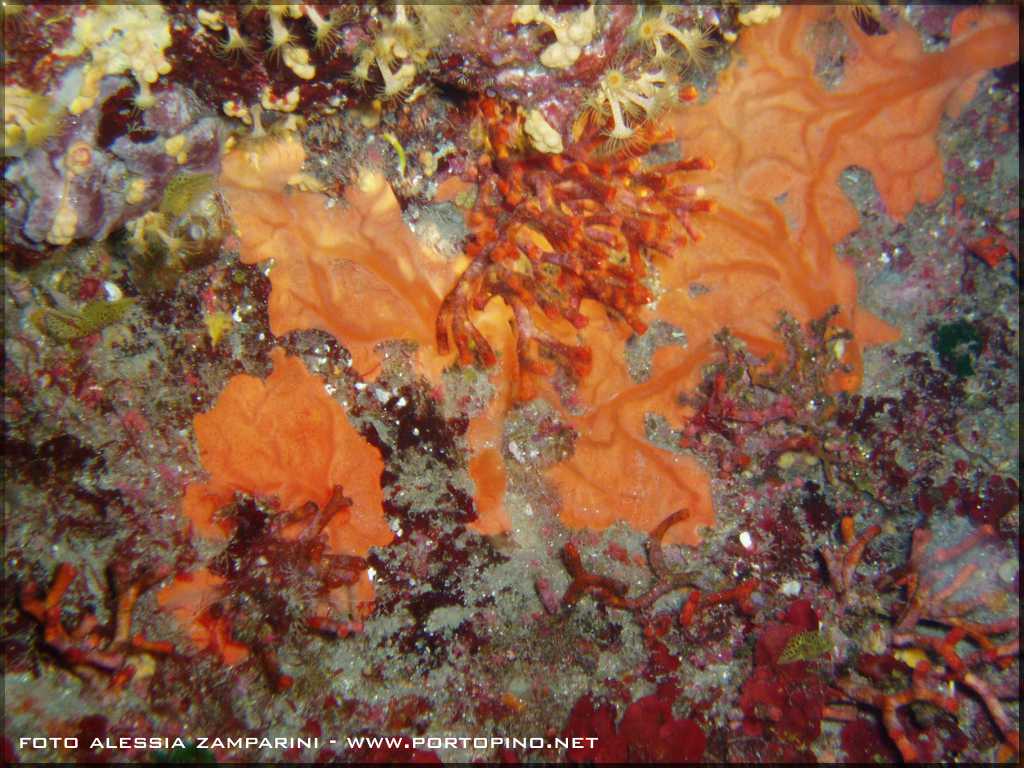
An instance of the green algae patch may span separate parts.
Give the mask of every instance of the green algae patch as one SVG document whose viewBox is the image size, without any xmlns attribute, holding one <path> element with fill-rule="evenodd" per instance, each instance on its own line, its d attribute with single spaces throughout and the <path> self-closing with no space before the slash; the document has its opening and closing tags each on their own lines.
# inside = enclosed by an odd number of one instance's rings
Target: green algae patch
<svg viewBox="0 0 1024 768">
<path fill-rule="evenodd" d="M 932 340 L 932 347 L 938 355 L 942 366 L 949 372 L 961 379 L 971 376 L 975 373 L 974 364 L 983 347 L 982 338 L 974 326 L 965 319 L 939 326 Z"/>
<path fill-rule="evenodd" d="M 134 303 L 134 299 L 126 298 L 113 301 L 100 300 L 91 302 L 78 312 L 66 312 L 48 308 L 40 310 L 33 314 L 32 321 L 41 331 L 58 341 L 69 342 L 102 330 L 121 321 L 127 311 Z"/>
</svg>

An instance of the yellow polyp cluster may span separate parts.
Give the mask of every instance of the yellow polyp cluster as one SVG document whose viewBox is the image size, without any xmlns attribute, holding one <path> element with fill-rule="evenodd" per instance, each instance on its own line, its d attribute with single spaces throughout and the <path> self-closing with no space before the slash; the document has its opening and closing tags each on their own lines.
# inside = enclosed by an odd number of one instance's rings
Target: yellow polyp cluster
<svg viewBox="0 0 1024 768">
<path fill-rule="evenodd" d="M 381 30 L 372 43 L 361 48 L 357 53 L 352 78 L 359 83 L 369 81 L 373 66 L 380 72 L 382 83 L 379 95 L 383 100 L 397 97 L 411 89 L 421 66 L 426 62 L 431 52 L 438 44 L 445 29 L 441 21 L 447 10 L 429 6 L 414 6 L 415 18 L 411 16 L 406 5 L 396 3 L 393 18 L 382 20 Z"/>
<path fill-rule="evenodd" d="M 59 116 L 52 99 L 19 86 L 4 86 L 2 90 L 2 101 L 4 105 L 4 127 L 3 156 L 20 156 L 26 151 L 40 146 L 50 137 L 55 134 L 59 124 Z"/>
<path fill-rule="evenodd" d="M 737 21 L 744 26 L 759 25 L 767 23 L 777 18 L 781 15 L 782 10 L 779 5 L 771 4 L 758 4 L 752 8 L 739 13 L 737 17 Z"/>
<path fill-rule="evenodd" d="M 74 237 L 78 222 L 78 217 L 77 213 L 67 200 L 67 196 L 64 196 L 46 237 L 46 241 L 53 245 L 68 245 Z M 69 188 L 70 184 L 66 183 L 65 186 Z"/>
<path fill-rule="evenodd" d="M 253 119 L 249 109 L 244 104 L 240 104 L 233 100 L 228 100 L 222 103 L 222 108 L 225 115 L 239 120 L 246 125 L 252 125 Z"/>
<path fill-rule="evenodd" d="M 639 126 L 655 117 L 675 100 L 674 77 L 666 68 L 662 67 L 653 72 L 643 71 L 635 77 L 629 77 L 622 69 L 608 69 L 599 82 L 597 91 L 588 100 L 586 105 L 587 115 L 596 114 L 606 120 L 610 119 L 611 123 L 606 132 L 611 148 L 617 148 L 634 140 Z"/>
<path fill-rule="evenodd" d="M 539 151 L 550 154 L 557 154 L 563 151 L 564 147 L 561 135 L 547 121 L 539 110 L 533 109 L 528 112 L 524 124 L 524 130 L 533 147 Z"/>
<path fill-rule="evenodd" d="M 78 56 L 88 53 L 90 60 L 83 69 L 80 89 L 67 108 L 73 114 L 80 114 L 92 107 L 99 94 L 102 77 L 130 72 L 138 84 L 139 92 L 134 100 L 136 105 L 143 110 L 156 102 L 149 86 L 157 81 L 160 75 L 170 72 L 171 66 L 164 56 L 164 52 L 172 43 L 168 17 L 160 5 L 100 5 L 76 18 L 69 45 L 56 53 L 62 56 Z"/>
<path fill-rule="evenodd" d="M 200 8 L 197 12 L 197 18 L 202 25 L 214 31 L 219 31 L 224 29 L 224 22 L 222 13 L 219 11 L 210 11 Z"/>
<path fill-rule="evenodd" d="M 127 182 L 125 188 L 125 200 L 130 205 L 137 205 L 143 201 L 148 190 L 148 184 L 145 178 L 141 177 L 135 177 Z"/>
<path fill-rule="evenodd" d="M 236 28 L 229 26 L 227 29 L 228 37 L 219 43 L 219 51 L 222 56 L 227 57 L 236 55 L 247 58 L 251 58 L 254 52 L 252 42 L 242 36 Z"/>
<path fill-rule="evenodd" d="M 293 4 L 287 5 L 272 5 L 268 7 L 269 21 L 271 29 L 270 36 L 271 54 L 280 55 L 284 64 L 298 77 L 305 80 L 310 80 L 314 78 L 316 70 L 314 65 L 310 61 L 309 50 L 295 43 L 295 37 L 282 20 L 287 16 L 293 18 L 301 18 L 305 13 L 304 9 L 310 7 Z"/>
<path fill-rule="evenodd" d="M 669 8 L 663 5 L 656 16 L 647 16 L 640 11 L 632 31 L 636 40 L 653 49 L 655 60 L 659 61 L 670 58 L 675 54 L 680 55 L 684 65 L 702 68 L 707 61 L 712 43 L 710 39 L 711 28 L 701 25 L 679 28 L 672 23 Z"/>
<path fill-rule="evenodd" d="M 288 113 L 294 112 L 298 107 L 300 99 L 300 93 L 298 85 L 282 95 L 275 94 L 270 86 L 265 86 L 261 94 L 261 105 L 263 109 L 270 111 L 276 111 Z"/>
<path fill-rule="evenodd" d="M 554 15 L 541 10 L 538 4 L 525 4 L 518 6 L 513 16 L 513 22 L 520 24 L 530 24 L 537 23 L 547 25 L 556 37 L 556 41 L 550 45 L 541 53 L 540 60 L 543 65 L 549 68 L 564 69 L 573 65 L 582 53 L 582 49 L 592 41 L 597 25 L 595 7 L 592 3 L 585 11 Z"/>
<path fill-rule="evenodd" d="M 69 146 L 65 153 L 62 161 L 65 171 L 59 206 L 46 237 L 47 243 L 60 246 L 69 244 L 74 238 L 78 223 L 78 214 L 71 201 L 71 184 L 76 176 L 86 173 L 92 168 L 93 162 L 92 147 L 84 141 L 77 141 Z"/>
<path fill-rule="evenodd" d="M 175 158 L 179 165 L 184 164 L 188 160 L 187 145 L 187 140 L 184 134 L 178 134 L 166 140 L 164 145 L 165 153 L 170 156 Z"/>
<path fill-rule="evenodd" d="M 280 58 L 281 62 L 298 77 L 304 80 L 313 80 L 317 74 L 310 50 L 298 43 L 298 29 L 288 25 L 305 18 L 313 28 L 312 35 L 317 52 L 326 53 L 337 44 L 339 27 L 352 12 L 354 6 L 347 6 L 334 9 L 325 16 L 312 4 L 290 3 L 286 4 L 270 4 L 266 6 L 269 29 L 266 38 L 271 56 Z M 197 20 L 206 29 L 227 35 L 218 44 L 220 53 L 225 56 L 238 55 L 249 57 L 254 56 L 255 48 L 254 42 L 243 36 L 233 20 L 233 14 L 201 9 L 197 11 Z"/>
<path fill-rule="evenodd" d="M 307 17 L 314 27 L 313 33 L 315 48 L 319 51 L 324 51 L 336 45 L 338 40 L 338 16 L 331 14 L 328 18 L 324 18 L 313 5 L 304 5 L 304 9 Z"/>
<path fill-rule="evenodd" d="M 126 225 L 127 239 L 126 244 L 133 254 L 133 268 L 142 270 L 145 274 L 144 281 L 155 284 L 161 288 L 169 288 L 182 272 L 216 255 L 230 224 L 222 201 L 215 189 L 214 179 L 211 175 L 181 173 L 171 179 L 164 190 L 159 208 L 130 221 Z"/>
</svg>

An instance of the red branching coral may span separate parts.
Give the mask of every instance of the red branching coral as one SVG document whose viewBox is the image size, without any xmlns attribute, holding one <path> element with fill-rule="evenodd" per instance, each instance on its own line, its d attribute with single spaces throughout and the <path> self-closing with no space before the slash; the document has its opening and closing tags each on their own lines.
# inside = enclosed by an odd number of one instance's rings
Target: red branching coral
<svg viewBox="0 0 1024 768">
<path fill-rule="evenodd" d="M 343 638 L 362 629 L 361 622 L 353 616 L 358 588 L 367 564 L 363 558 L 331 551 L 329 527 L 350 517 L 352 502 L 338 485 L 327 502 L 322 508 L 311 502 L 291 512 L 267 514 L 251 501 L 237 504 L 225 515 L 235 531 L 227 547 L 207 567 L 193 573 L 180 575 L 158 595 L 160 606 L 173 614 L 188 630 L 195 646 L 215 651 L 228 665 L 245 661 L 253 650 L 276 691 L 289 689 L 293 679 L 283 671 L 273 646 L 288 637 L 293 625 L 329 638 Z"/>
<path fill-rule="evenodd" d="M 113 626 L 102 627 L 94 613 L 87 611 L 72 630 L 66 629 L 61 619 L 64 599 L 78 572 L 71 564 L 61 563 L 57 568 L 51 588 L 45 593 L 33 582 L 26 584 L 20 595 L 22 609 L 42 625 L 44 642 L 64 664 L 82 678 L 96 683 L 107 675 L 106 690 L 117 692 L 135 676 L 136 667 L 130 663 L 131 658 L 146 655 L 158 657 L 171 654 L 174 650 L 170 643 L 150 641 L 140 634 L 132 635 L 132 614 L 139 596 L 166 576 L 166 571 L 156 571 L 131 581 L 124 563 L 111 565 L 109 572 L 115 603 Z"/>
<path fill-rule="evenodd" d="M 591 594 L 601 602 L 612 607 L 633 611 L 642 611 L 650 607 L 662 596 L 677 589 L 693 585 L 695 573 L 672 573 L 666 566 L 662 549 L 662 539 L 669 528 L 685 519 L 688 515 L 687 510 L 680 510 L 664 520 L 650 535 L 648 542 L 648 561 L 657 581 L 643 594 L 634 598 L 626 597 L 626 586 L 612 578 L 590 573 L 584 568 L 578 548 L 571 541 L 563 549 L 563 558 L 572 580 L 561 601 L 564 606 L 571 607 L 585 594 Z"/>
<path fill-rule="evenodd" d="M 916 702 L 926 702 L 957 716 L 964 696 L 956 687 L 972 692 L 982 703 L 1002 735 L 1004 756 L 1020 753 L 1018 728 L 999 700 L 1019 693 L 988 679 L 981 668 L 1006 669 L 1019 655 L 1019 622 L 1016 617 L 989 621 L 972 621 L 967 616 L 978 609 L 994 607 L 1006 599 L 998 592 L 967 588 L 979 568 L 977 562 L 962 562 L 969 555 L 977 557 L 976 550 L 995 536 L 991 526 L 982 526 L 951 547 L 929 548 L 933 534 L 924 528 L 914 531 L 909 561 L 895 576 L 885 578 L 881 585 L 905 586 L 908 598 L 888 639 L 890 655 L 879 657 L 862 657 L 857 670 L 871 682 L 862 684 L 848 677 L 836 683 L 846 700 L 880 710 L 884 727 L 906 761 L 926 761 L 935 757 L 930 740 L 908 730 L 899 710 Z M 848 542 L 840 570 L 836 554 L 825 557 L 834 583 L 851 584 L 856 562 L 875 533 L 872 528 L 854 540 L 852 525 L 844 524 L 844 539 Z M 892 664 L 885 661 L 900 649 L 905 657 L 919 657 L 906 684 L 893 686 Z M 842 706 L 829 708 L 829 718 L 847 719 Z M 968 652 L 961 644 L 969 642 L 978 649 Z M 945 634 L 935 634 L 934 626 L 945 628 Z"/>
<path fill-rule="evenodd" d="M 854 573 L 862 558 L 867 545 L 882 531 L 878 525 L 871 526 L 859 536 L 855 535 L 853 518 L 848 516 L 841 521 L 841 532 L 844 544 L 840 550 L 823 549 L 821 553 L 826 565 L 832 587 L 840 599 L 840 611 L 846 605 L 850 591 L 854 584 Z"/>
<path fill-rule="evenodd" d="M 647 546 L 648 561 L 655 580 L 643 594 L 629 598 L 626 585 L 615 579 L 590 572 L 584 567 L 578 547 L 572 542 L 566 543 L 562 552 L 563 560 L 572 580 L 560 602 L 561 607 L 572 607 L 587 593 L 606 606 L 629 611 L 648 618 L 649 611 L 660 598 L 677 590 L 691 588 L 690 593 L 680 614 L 680 622 L 684 627 L 690 625 L 698 609 L 718 604 L 734 603 L 742 613 L 749 615 L 755 611 L 751 596 L 760 583 L 752 578 L 736 586 L 705 594 L 696 586 L 697 574 L 689 571 L 673 572 L 666 564 L 662 544 L 668 530 L 688 518 L 688 510 L 678 510 L 660 523 L 649 535 Z M 538 581 L 537 588 L 542 600 L 550 612 L 558 610 L 558 603 L 552 598 L 546 581 Z"/>
<path fill-rule="evenodd" d="M 954 696 L 944 695 L 940 690 L 942 675 L 926 660 L 921 660 L 913 670 L 909 686 L 893 693 L 884 691 L 885 679 L 880 675 L 876 675 L 875 685 L 858 685 L 849 680 L 841 680 L 838 685 L 847 698 L 880 711 L 885 729 L 906 762 L 928 762 L 936 756 L 929 754 L 926 739 L 923 743 L 909 732 L 899 714 L 899 709 L 918 702 L 928 703 L 955 716 L 958 710 L 958 702 Z M 872 666 L 861 662 L 857 668 L 867 675 L 871 670 Z M 837 713 L 831 708 L 825 715 L 835 719 Z"/>
<path fill-rule="evenodd" d="M 716 605 L 734 604 L 743 615 L 751 616 L 756 612 L 756 608 L 751 597 L 761 583 L 756 579 L 749 579 L 736 586 L 707 594 L 703 594 L 700 590 L 694 589 L 689 595 L 680 613 L 679 618 L 680 625 L 684 627 L 691 626 L 698 612 L 706 608 Z"/>
<path fill-rule="evenodd" d="M 547 376 L 560 368 L 576 381 L 586 376 L 592 365 L 591 349 L 571 339 L 571 332 L 590 323 L 581 302 L 593 301 L 615 314 L 637 333 L 646 329 L 638 310 L 653 298 L 643 281 L 647 274 L 646 258 L 671 255 L 689 239 L 700 239 L 691 217 L 713 209 L 700 187 L 688 182 L 690 171 L 711 169 L 711 162 L 697 157 L 650 167 L 634 156 L 600 154 L 604 139 L 597 125 L 591 123 L 563 155 L 523 154 L 523 116 L 509 105 L 487 97 L 476 104 L 490 153 L 479 161 L 479 194 L 469 220 L 474 236 L 465 253 L 472 260 L 444 301 L 437 319 L 437 343 L 443 355 L 453 342 L 463 363 L 496 364 L 494 349 L 470 318 L 470 310 L 482 311 L 492 298 L 501 297 L 513 310 L 519 372 L 517 398 L 527 400 L 536 393 L 535 376 Z M 671 138 L 648 131 L 644 143 L 648 146 Z"/>
</svg>

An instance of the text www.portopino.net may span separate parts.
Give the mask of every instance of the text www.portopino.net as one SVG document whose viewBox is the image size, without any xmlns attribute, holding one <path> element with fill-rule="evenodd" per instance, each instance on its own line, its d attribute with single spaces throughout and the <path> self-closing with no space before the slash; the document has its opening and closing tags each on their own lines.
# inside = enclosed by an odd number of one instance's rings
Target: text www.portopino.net
<svg viewBox="0 0 1024 768">
<path fill-rule="evenodd" d="M 572 749 L 593 748 L 598 741 L 597 737 L 580 737 L 547 739 L 542 737 L 519 738 L 511 737 L 418 737 L 346 737 L 346 743 L 350 749 L 424 749 L 431 750 L 454 749 L 495 749 L 500 747 L 512 749 L 518 748 L 527 749 Z"/>
</svg>

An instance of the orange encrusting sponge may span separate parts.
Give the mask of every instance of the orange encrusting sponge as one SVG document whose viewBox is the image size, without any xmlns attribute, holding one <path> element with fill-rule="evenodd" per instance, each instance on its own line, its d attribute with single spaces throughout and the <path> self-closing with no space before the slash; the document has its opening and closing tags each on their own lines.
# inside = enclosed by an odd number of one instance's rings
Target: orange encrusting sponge
<svg viewBox="0 0 1024 768">
<path fill-rule="evenodd" d="M 832 247 L 859 227 L 857 212 L 838 184 L 842 170 L 855 165 L 869 170 L 890 216 L 902 221 L 916 203 L 933 203 L 943 191 L 942 161 L 935 137 L 942 115 L 959 111 L 987 70 L 1017 60 L 1019 47 L 1016 12 L 1004 8 L 972 9 L 957 16 L 950 48 L 938 53 L 925 53 L 918 32 L 900 20 L 885 35 L 867 36 L 849 16 L 838 15 L 851 39 L 838 87 L 829 91 L 816 73 L 817 57 L 829 53 L 825 44 L 813 45 L 832 9 L 818 6 L 787 7 L 779 21 L 743 33 L 731 67 L 720 76 L 717 93 L 704 104 L 692 106 L 678 114 L 673 123 L 683 151 L 715 158 L 715 166 L 702 180 L 720 211 L 702 222 L 703 239 L 686 258 L 668 261 L 662 275 L 668 289 L 656 316 L 682 326 L 691 347 L 701 348 L 720 327 L 727 326 L 759 353 L 782 352 L 774 326 L 782 308 L 803 322 L 822 315 L 835 303 L 841 308 L 837 323 L 855 332 L 845 358 L 854 371 L 834 383 L 842 389 L 859 387 L 863 346 L 896 340 L 898 332 L 858 305 L 854 268 L 838 260 Z M 682 377 L 689 387 L 696 382 L 700 368 L 696 363 Z"/>
<path fill-rule="evenodd" d="M 378 449 L 367 442 L 350 424 L 341 406 L 326 393 L 322 379 L 308 372 L 302 362 L 276 347 L 270 354 L 275 369 L 265 381 L 245 374 L 232 377 L 211 410 L 194 418 L 201 462 L 212 478 L 206 483 L 187 487 L 184 510 L 201 535 L 223 538 L 227 533 L 211 515 L 232 500 L 235 492 L 266 498 L 276 497 L 281 510 L 293 510 L 310 501 L 323 508 L 338 484 L 353 501 L 349 516 L 338 516 L 327 529 L 331 550 L 365 557 L 369 548 L 389 543 L 393 536 L 383 516 L 380 480 L 383 464 Z"/>
<path fill-rule="evenodd" d="M 194 418 L 201 462 L 211 477 L 208 482 L 191 484 L 186 488 L 183 510 L 200 536 L 225 540 L 230 534 L 229 523 L 216 519 L 215 513 L 232 502 L 235 492 L 266 499 L 276 498 L 280 511 L 293 511 L 311 501 L 322 509 L 331 497 L 334 486 L 339 485 L 353 502 L 344 514 L 333 517 L 325 530 L 329 553 L 366 556 L 371 547 L 387 545 L 394 537 L 383 514 L 380 476 L 384 466 L 379 452 L 352 427 L 342 407 L 325 392 L 323 380 L 307 371 L 302 361 L 277 347 L 270 353 L 274 368 L 267 380 L 244 374 L 232 377 L 211 410 Z M 197 645 L 219 648 L 225 659 L 245 657 L 231 643 L 224 626 L 214 625 L 204 611 L 205 603 L 214 602 L 222 581 L 203 569 L 178 579 L 159 594 L 159 602 L 181 620 Z M 343 588 L 330 593 L 330 603 L 347 613 L 373 598 L 372 588 L 364 573 L 351 594 Z"/>
<path fill-rule="evenodd" d="M 657 260 L 664 293 L 645 321 L 660 319 L 680 327 L 686 335 L 686 347 L 665 347 L 655 355 L 651 379 L 633 383 L 622 361 L 626 332 L 611 333 L 610 322 L 593 317 L 580 335 L 593 354 L 593 371 L 580 385 L 578 401 L 589 410 L 573 423 L 579 433 L 574 455 L 547 472 L 563 496 L 562 519 L 571 526 L 602 528 L 620 518 L 647 532 L 677 507 L 690 508 L 687 526 L 671 529 L 667 542 L 697 543 L 700 527 L 714 522 L 708 478 L 694 460 L 661 452 L 644 440 L 644 413 L 676 414 L 675 396 L 696 386 L 714 353 L 713 335 L 726 326 L 760 355 L 784 359 L 784 349 L 775 327 L 782 309 L 804 323 L 839 305 L 838 323 L 854 332 L 843 358 L 852 371 L 832 381 L 834 388 L 852 390 L 861 384 L 863 347 L 898 340 L 899 331 L 858 305 L 855 269 L 837 258 L 833 246 L 859 226 L 857 212 L 838 185 L 840 173 L 851 164 L 868 168 L 891 215 L 901 221 L 916 202 L 932 202 L 943 192 L 942 167 L 935 136 L 942 114 L 955 114 L 969 98 L 985 70 L 1016 61 L 1019 51 L 1016 10 L 1001 8 L 969 9 L 956 17 L 950 49 L 937 54 L 925 54 L 918 34 L 904 22 L 883 36 L 867 36 L 849 19 L 843 19 L 855 48 L 847 56 L 842 84 L 830 92 L 815 74 L 815 51 L 807 48 L 814 26 L 832 11 L 824 7 L 793 7 L 774 23 L 744 31 L 731 67 L 719 77 L 718 90 L 706 103 L 680 109 L 672 121 L 684 157 L 699 156 L 714 160 L 714 166 L 697 177 L 718 209 L 698 222 L 702 238 L 670 259 Z"/>
<path fill-rule="evenodd" d="M 403 220 L 397 199 L 381 173 L 366 172 L 346 190 L 344 201 L 336 205 L 324 194 L 287 188 L 310 181 L 299 174 L 306 154 L 297 139 L 284 138 L 234 150 L 224 157 L 220 186 L 231 208 L 241 243 L 241 261 L 251 264 L 273 258 L 269 312 L 271 331 L 278 336 L 295 330 L 318 329 L 331 333 L 352 353 L 356 369 L 364 374 L 375 367 L 373 347 L 384 340 L 405 339 L 420 343 L 422 356 L 433 354 L 435 320 L 442 298 L 455 279 L 454 264 L 423 248 Z M 430 368 L 440 365 L 435 359 L 422 361 Z"/>
</svg>

